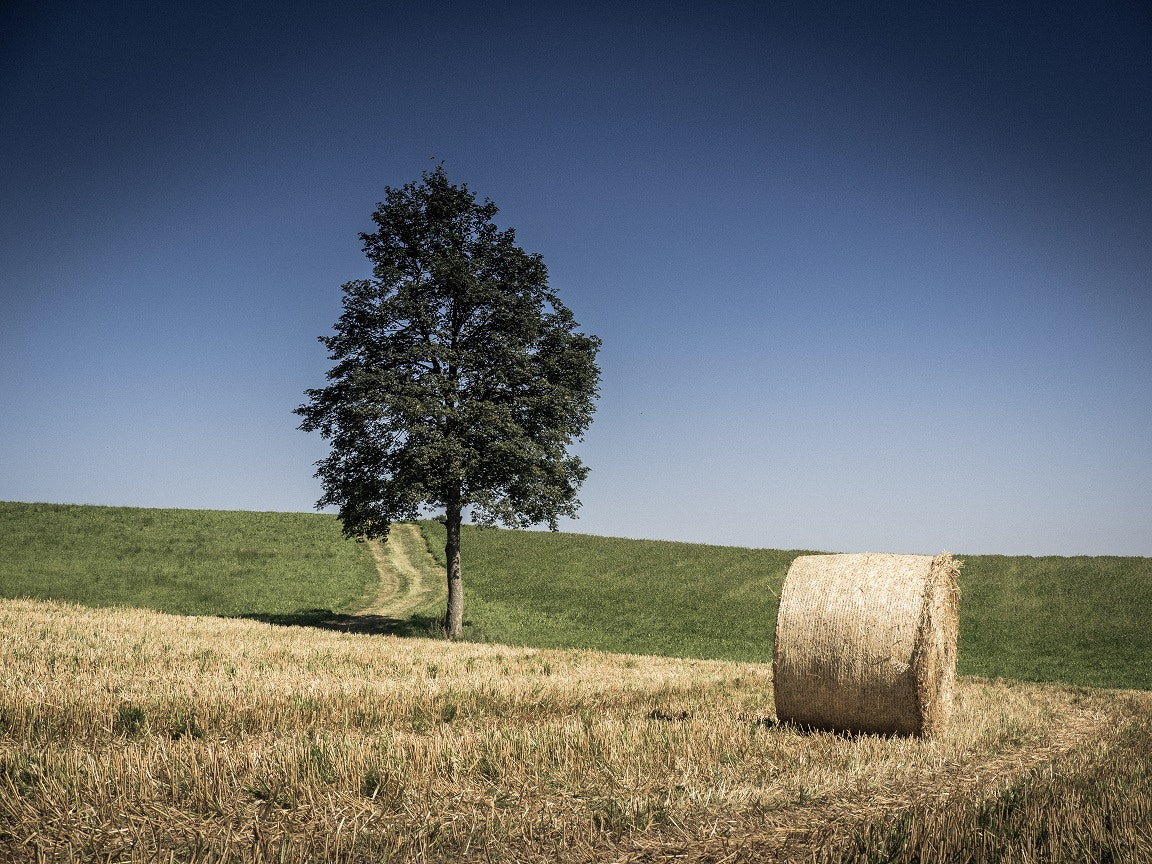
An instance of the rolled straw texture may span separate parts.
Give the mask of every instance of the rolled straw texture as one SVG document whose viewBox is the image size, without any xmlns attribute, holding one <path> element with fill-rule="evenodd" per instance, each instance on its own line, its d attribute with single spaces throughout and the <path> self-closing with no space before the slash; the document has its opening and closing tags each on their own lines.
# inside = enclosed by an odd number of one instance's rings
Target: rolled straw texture
<svg viewBox="0 0 1152 864">
<path fill-rule="evenodd" d="M 958 622 L 958 575 L 961 564 L 946 553 L 936 556 L 873 554 L 801 555 L 790 567 L 783 586 L 777 616 L 773 665 L 777 719 L 805 726 L 846 731 L 931 736 L 947 727 L 953 698 Z"/>
</svg>

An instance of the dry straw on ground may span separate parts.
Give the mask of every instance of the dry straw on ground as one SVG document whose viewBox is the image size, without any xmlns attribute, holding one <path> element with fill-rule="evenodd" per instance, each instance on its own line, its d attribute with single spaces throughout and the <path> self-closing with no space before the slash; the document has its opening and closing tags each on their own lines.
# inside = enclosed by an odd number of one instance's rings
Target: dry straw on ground
<svg viewBox="0 0 1152 864">
<path fill-rule="evenodd" d="M 214 864 L 511 861 L 540 864 L 610 861 L 813 861 L 822 849 L 840 849 L 862 820 L 885 820 L 912 807 L 977 808 L 1023 776 L 1047 777 L 1072 753 L 1118 753 L 1127 763 L 1139 764 L 1148 750 L 1119 752 L 1112 741 L 1128 722 L 1122 698 L 1105 692 L 966 679 L 958 684 L 952 725 L 937 739 L 809 734 L 772 722 L 770 668 L 760 665 L 378 637 L 215 618 L 182 618 L 135 610 L 95 610 L 55 603 L 0 601 L 0 862 L 210 862 Z M 1146 794 L 1127 810 L 1131 824 L 1147 824 Z M 1144 693 L 1138 710 L 1148 715 L 1152 704 Z M 1152 860 L 1134 853 L 1113 860 Z M 1058 860 L 1100 860 L 1070 855 Z"/>
<path fill-rule="evenodd" d="M 784 583 L 777 618 L 774 654 L 775 703 L 778 719 L 806 726 L 861 732 L 933 736 L 947 727 L 954 689 L 958 609 L 957 578 L 960 564 L 945 553 L 937 556 L 870 554 L 801 556 L 794 561 Z"/>
</svg>

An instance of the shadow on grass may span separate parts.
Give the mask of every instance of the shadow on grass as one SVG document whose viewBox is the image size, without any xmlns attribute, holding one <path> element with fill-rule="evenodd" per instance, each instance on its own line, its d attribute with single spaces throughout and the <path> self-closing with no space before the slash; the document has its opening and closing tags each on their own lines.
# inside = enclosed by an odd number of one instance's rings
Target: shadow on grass
<svg viewBox="0 0 1152 864">
<path fill-rule="evenodd" d="M 401 637 L 430 638 L 443 637 L 442 621 L 436 616 L 419 615 L 401 619 L 381 615 L 337 613 L 326 609 L 312 609 L 289 613 L 254 613 L 236 616 L 243 619 L 259 621 L 277 626 L 296 626 L 359 634 L 390 635 Z"/>
<path fill-rule="evenodd" d="M 826 726 L 801 724 L 791 720 L 782 721 L 773 716 L 764 716 L 753 721 L 752 726 L 768 731 L 781 730 L 789 731 L 802 736 L 811 736 L 821 734 L 831 735 L 836 738 L 853 741 L 869 738 L 892 740 L 916 738 L 917 734 L 904 732 L 864 731 Z"/>
</svg>

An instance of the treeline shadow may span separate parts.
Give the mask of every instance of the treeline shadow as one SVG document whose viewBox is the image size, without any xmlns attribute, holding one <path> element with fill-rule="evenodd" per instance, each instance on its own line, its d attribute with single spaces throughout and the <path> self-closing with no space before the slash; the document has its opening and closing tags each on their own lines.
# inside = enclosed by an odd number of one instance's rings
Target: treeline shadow
<svg viewBox="0 0 1152 864">
<path fill-rule="evenodd" d="M 326 609 L 311 609 L 288 613 L 253 613 L 238 615 L 237 618 L 258 621 L 276 626 L 293 627 L 307 627 L 340 632 L 375 635 L 391 635 L 400 637 L 423 638 L 435 637 L 443 634 L 443 622 L 438 616 L 418 615 L 402 619 L 383 615 L 339 613 Z"/>
</svg>

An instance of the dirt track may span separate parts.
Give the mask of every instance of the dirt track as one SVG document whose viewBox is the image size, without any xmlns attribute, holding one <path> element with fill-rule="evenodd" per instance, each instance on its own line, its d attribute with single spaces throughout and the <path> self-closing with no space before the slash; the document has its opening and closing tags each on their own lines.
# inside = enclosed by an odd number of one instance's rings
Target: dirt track
<svg viewBox="0 0 1152 864">
<path fill-rule="evenodd" d="M 396 619 L 406 618 L 416 610 L 442 599 L 445 593 L 443 571 L 428 552 L 419 526 L 411 523 L 393 524 L 386 542 L 372 541 L 370 546 L 380 577 L 380 587 L 374 598 L 356 614 L 385 616 Z"/>
</svg>

